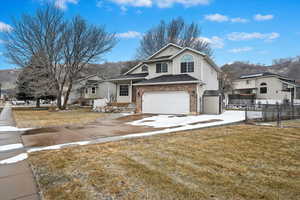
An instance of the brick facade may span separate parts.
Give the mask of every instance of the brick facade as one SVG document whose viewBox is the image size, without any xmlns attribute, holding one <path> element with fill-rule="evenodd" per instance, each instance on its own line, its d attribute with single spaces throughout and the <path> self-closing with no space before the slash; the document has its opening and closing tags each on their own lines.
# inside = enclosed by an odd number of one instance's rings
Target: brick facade
<svg viewBox="0 0 300 200">
<path fill-rule="evenodd" d="M 136 88 L 136 111 L 137 113 L 141 113 L 142 111 L 142 102 L 143 94 L 146 92 L 165 91 L 186 91 L 189 93 L 190 97 L 190 113 L 192 114 L 196 114 L 197 112 L 197 84 L 171 84 L 169 85 L 153 85 L 139 86 L 135 86 Z"/>
</svg>

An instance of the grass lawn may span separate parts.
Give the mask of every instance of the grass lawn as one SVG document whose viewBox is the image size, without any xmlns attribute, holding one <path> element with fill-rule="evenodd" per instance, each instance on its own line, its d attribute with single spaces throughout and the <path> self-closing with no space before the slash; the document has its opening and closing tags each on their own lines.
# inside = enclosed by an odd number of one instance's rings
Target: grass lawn
<svg viewBox="0 0 300 200">
<path fill-rule="evenodd" d="M 19 109 L 14 109 L 13 112 L 14 118 L 18 127 L 21 128 L 44 127 L 62 126 L 67 125 L 81 124 L 85 124 L 93 121 L 104 116 L 106 114 L 93 112 L 89 109 L 83 108 L 79 109 L 64 111 L 53 111 L 43 110 L 23 109 L 25 110 Z"/>
<path fill-rule="evenodd" d="M 290 128 L 281 129 L 273 127 L 238 125 L 221 127 L 190 131 L 116 142 L 69 148 L 51 151 L 37 152 L 30 154 L 29 159 L 39 186 L 45 199 L 131 199 L 162 199 L 166 200 L 181 199 L 210 199 L 214 200 L 261 199 L 300 199 L 300 129 Z"/>
</svg>

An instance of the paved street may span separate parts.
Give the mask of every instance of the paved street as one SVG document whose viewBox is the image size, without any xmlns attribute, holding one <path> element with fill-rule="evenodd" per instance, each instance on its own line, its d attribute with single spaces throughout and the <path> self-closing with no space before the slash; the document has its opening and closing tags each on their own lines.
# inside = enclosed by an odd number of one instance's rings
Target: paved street
<svg viewBox="0 0 300 200">
<path fill-rule="evenodd" d="M 39 198 L 36 185 L 33 177 L 32 172 L 26 160 L 24 160 L 19 162 L 7 164 L 0 164 L 0 200 L 35 200 Z M 0 131 L 0 147 L 4 147 L 4 145 L 9 145 L 22 143 L 20 135 L 23 133 L 16 131 Z M 1 130 L 5 129 L 5 127 L 14 126 L 14 121 L 12 115 L 11 107 L 7 104 L 0 114 L 0 124 Z M 17 149 L 6 150 L 4 149 L 0 150 L 0 162 L 7 159 L 18 155 L 25 152 L 25 150 L 21 148 Z"/>
</svg>

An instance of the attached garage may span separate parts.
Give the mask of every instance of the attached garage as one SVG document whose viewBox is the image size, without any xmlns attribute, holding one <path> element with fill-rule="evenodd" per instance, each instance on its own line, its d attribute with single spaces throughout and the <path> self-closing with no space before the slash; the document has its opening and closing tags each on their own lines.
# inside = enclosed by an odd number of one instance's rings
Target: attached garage
<svg viewBox="0 0 300 200">
<path fill-rule="evenodd" d="M 151 92 L 145 92 L 142 97 L 142 113 L 163 114 L 189 114 L 190 112 L 190 96 L 188 92 L 186 91 L 155 91 Z"/>
</svg>

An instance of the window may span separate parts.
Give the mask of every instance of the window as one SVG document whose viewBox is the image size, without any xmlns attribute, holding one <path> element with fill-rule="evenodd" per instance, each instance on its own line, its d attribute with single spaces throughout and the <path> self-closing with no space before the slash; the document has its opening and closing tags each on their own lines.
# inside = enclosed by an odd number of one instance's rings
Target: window
<svg viewBox="0 0 300 200">
<path fill-rule="evenodd" d="M 164 73 L 168 72 L 168 67 L 167 63 L 157 63 L 156 66 L 156 73 Z"/>
<path fill-rule="evenodd" d="M 120 88 L 119 92 L 119 96 L 129 96 L 129 86 L 127 85 L 120 85 L 119 90 Z"/>
<path fill-rule="evenodd" d="M 262 94 L 266 94 L 267 92 L 267 84 L 265 83 L 261 83 L 260 86 L 260 93 Z"/>
<path fill-rule="evenodd" d="M 181 60 L 181 73 L 195 72 L 194 71 L 194 63 L 193 56 L 188 54 L 186 55 L 184 55 Z"/>
<path fill-rule="evenodd" d="M 88 88 L 86 88 L 85 91 L 86 94 L 88 94 Z"/>
<path fill-rule="evenodd" d="M 248 80 L 246 80 L 246 84 L 249 84 L 251 82 Z"/>
<path fill-rule="evenodd" d="M 96 88 L 94 87 L 92 87 L 92 94 L 95 94 L 96 92 Z"/>
<path fill-rule="evenodd" d="M 145 64 L 143 67 L 142 65 L 142 72 L 148 72 L 148 68 Z"/>
</svg>

